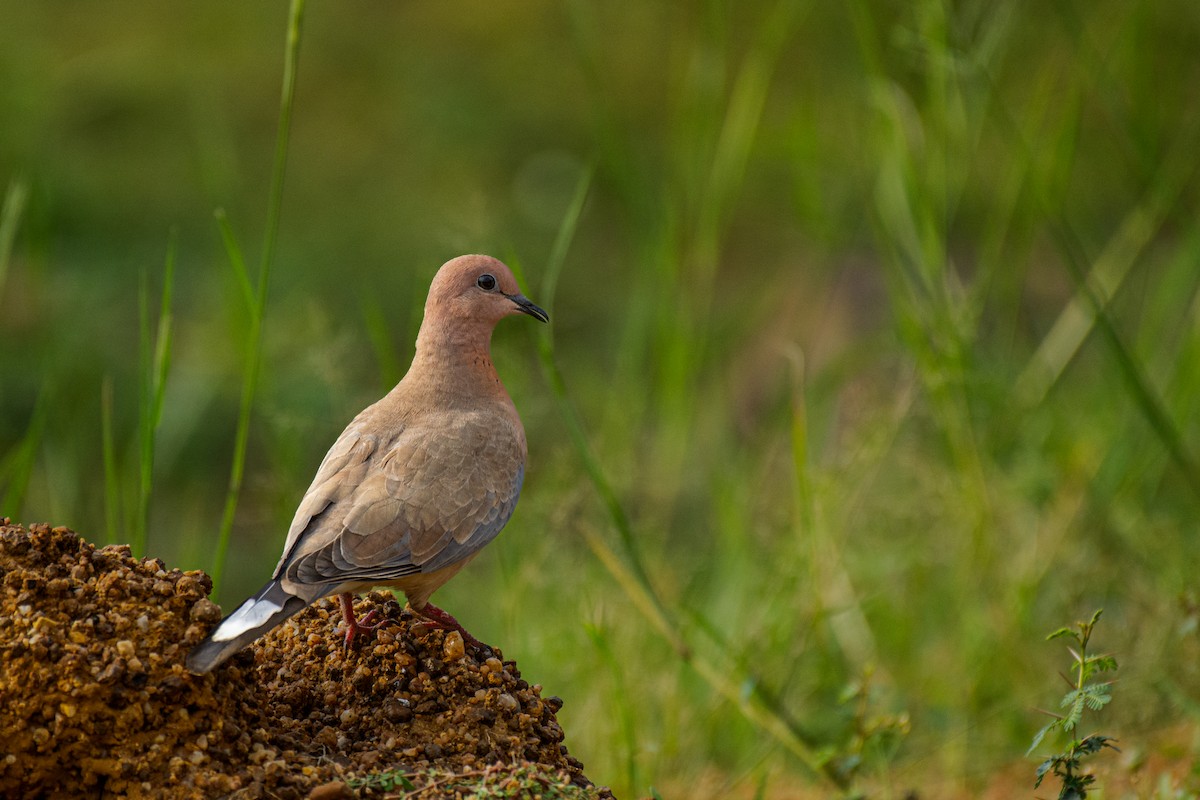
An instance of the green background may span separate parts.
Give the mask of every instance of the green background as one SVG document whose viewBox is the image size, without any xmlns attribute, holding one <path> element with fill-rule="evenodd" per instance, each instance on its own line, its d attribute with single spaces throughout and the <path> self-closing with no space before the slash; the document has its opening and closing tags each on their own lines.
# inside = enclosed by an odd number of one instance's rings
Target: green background
<svg viewBox="0 0 1200 800">
<path fill-rule="evenodd" d="M 882 3 L 313 2 L 304 17 L 288 156 L 242 488 L 217 601 L 235 604 L 270 575 L 296 502 L 345 422 L 404 374 L 429 280 L 440 263 L 463 252 L 486 252 L 521 266 L 527 295 L 550 311 L 558 392 L 532 321 L 506 320 L 495 335 L 495 361 L 528 429 L 530 457 L 521 504 L 503 536 L 434 599 L 567 704 L 560 716 L 572 753 L 620 795 L 722 796 L 782 792 L 821 758 L 889 797 L 912 785 L 934 796 L 976 791 L 999 766 L 1017 762 L 1061 692 L 1069 655 L 1045 634 L 1104 607 L 1093 645 L 1117 656 L 1120 680 L 1098 726 L 1135 754 L 1159 749 L 1162 733 L 1188 758 L 1200 687 L 1197 673 L 1200 349 L 1200 6 L 1193 2 Z M 92 541 L 129 541 L 144 523 L 146 552 L 182 568 L 214 568 L 253 318 L 213 213 L 222 208 L 256 278 L 266 223 L 287 22 L 285 3 L 33 3 L 0 1 L 0 172 L 12 249 L 0 268 L 0 514 L 72 526 Z M 173 240 L 169 362 L 150 475 L 143 483 L 147 365 Z M 564 224 L 577 223 L 553 288 L 554 243 Z M 569 209 L 580 185 L 588 195 L 577 221 Z"/>
</svg>

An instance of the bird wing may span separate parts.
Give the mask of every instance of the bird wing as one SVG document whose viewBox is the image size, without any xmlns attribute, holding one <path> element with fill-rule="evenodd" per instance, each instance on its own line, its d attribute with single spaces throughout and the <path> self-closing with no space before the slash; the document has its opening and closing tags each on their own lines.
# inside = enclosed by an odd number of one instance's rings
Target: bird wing
<svg viewBox="0 0 1200 800">
<path fill-rule="evenodd" d="M 467 558 L 493 539 L 512 515 L 523 480 L 525 449 L 520 425 L 492 415 L 463 412 L 439 419 L 436 427 L 411 422 L 387 441 L 351 426 L 328 453 L 296 513 L 276 576 L 299 585 L 322 587 L 347 583 L 382 583 L 415 573 L 428 573 Z"/>
</svg>

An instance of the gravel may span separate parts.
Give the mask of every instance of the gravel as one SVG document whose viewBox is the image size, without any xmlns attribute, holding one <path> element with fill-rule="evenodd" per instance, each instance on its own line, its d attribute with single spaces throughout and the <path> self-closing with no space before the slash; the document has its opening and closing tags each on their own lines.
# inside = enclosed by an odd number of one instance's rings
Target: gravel
<svg viewBox="0 0 1200 800">
<path fill-rule="evenodd" d="M 477 655 L 465 650 L 460 636 L 428 629 L 389 594 L 376 592 L 359 601 L 359 615 L 373 608 L 391 622 L 354 651 L 344 651 L 336 628 L 341 616 L 333 603 L 322 601 L 269 633 L 209 675 L 195 677 L 184 668 L 185 655 L 221 618 L 221 610 L 207 598 L 212 582 L 204 572 L 169 569 L 158 559 L 134 559 L 126 546 L 95 547 L 68 529 L 35 524 L 27 530 L 0 519 L 0 796 L 280 798 L 382 796 L 380 775 L 398 775 L 429 792 L 404 796 L 440 796 L 433 787 L 450 783 L 443 776 L 491 773 L 496 769 L 533 770 L 577 796 L 610 797 L 607 791 L 591 788 L 580 763 L 567 753 L 556 714 L 563 702 L 522 679 L 516 664 L 498 652 Z"/>
</svg>

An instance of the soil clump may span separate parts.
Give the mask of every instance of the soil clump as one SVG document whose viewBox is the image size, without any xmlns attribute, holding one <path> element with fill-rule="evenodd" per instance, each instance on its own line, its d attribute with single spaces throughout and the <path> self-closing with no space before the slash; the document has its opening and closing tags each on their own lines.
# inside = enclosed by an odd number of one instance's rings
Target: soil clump
<svg viewBox="0 0 1200 800">
<path fill-rule="evenodd" d="M 222 610 L 208 599 L 212 581 L 203 572 L 169 569 L 160 559 L 133 559 L 127 546 L 95 547 L 68 529 L 35 524 L 28 529 L 0 519 L 0 797 L 81 797 L 278 798 L 379 796 L 403 787 L 409 797 L 453 796 L 454 776 L 513 774 L 533 785 L 540 781 L 569 797 L 611 797 L 584 778 L 581 764 L 567 753 L 555 714 L 563 702 L 522 679 L 516 664 L 495 651 L 488 658 L 465 651 L 460 636 L 428 629 L 389 594 L 376 592 L 359 601 L 359 615 L 373 608 L 390 622 L 356 650 L 345 651 L 336 625 L 341 614 L 325 600 L 273 630 L 211 674 L 195 677 L 184 668 L 185 655 L 220 619 Z"/>
</svg>

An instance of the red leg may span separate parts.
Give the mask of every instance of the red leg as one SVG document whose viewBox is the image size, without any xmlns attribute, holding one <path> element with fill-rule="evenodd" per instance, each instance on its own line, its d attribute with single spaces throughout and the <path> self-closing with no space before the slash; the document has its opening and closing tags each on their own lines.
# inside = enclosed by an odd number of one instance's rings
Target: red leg
<svg viewBox="0 0 1200 800">
<path fill-rule="evenodd" d="M 424 607 L 419 610 L 412 608 L 414 612 L 429 622 L 432 626 L 446 630 L 455 630 L 461 634 L 466 644 L 478 650 L 491 650 L 491 648 L 475 638 L 449 613 L 430 603 L 426 603 Z"/>
<path fill-rule="evenodd" d="M 353 608 L 353 593 L 341 593 L 338 597 L 346 627 L 344 646 L 349 649 L 357 636 L 370 634 L 385 624 L 387 620 L 374 621 L 378 613 L 374 608 L 366 614 L 360 621 L 356 619 Z"/>
</svg>

